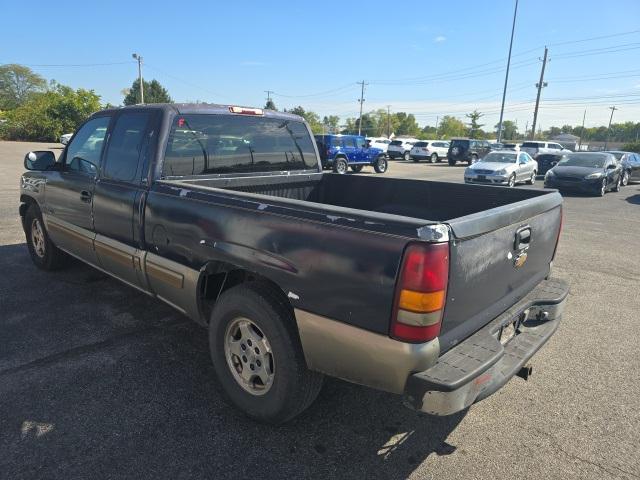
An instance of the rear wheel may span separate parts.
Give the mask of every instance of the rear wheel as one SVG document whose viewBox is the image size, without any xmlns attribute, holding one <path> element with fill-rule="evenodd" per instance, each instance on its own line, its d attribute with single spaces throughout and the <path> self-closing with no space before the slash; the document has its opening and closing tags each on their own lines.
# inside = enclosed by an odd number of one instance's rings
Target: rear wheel
<svg viewBox="0 0 640 480">
<path fill-rule="evenodd" d="M 622 186 L 627 186 L 629 182 L 629 173 L 628 171 L 624 171 L 622 176 L 622 180 L 621 182 Z"/>
<path fill-rule="evenodd" d="M 619 177 L 613 190 L 615 192 L 619 192 L 621 189 L 622 183 L 622 179 L 623 178 Z"/>
<path fill-rule="evenodd" d="M 348 163 L 345 158 L 341 157 L 334 159 L 333 166 L 333 170 L 334 172 L 339 174 L 343 174 L 347 173 L 348 167 Z"/>
<path fill-rule="evenodd" d="M 513 174 L 509 177 L 508 184 L 509 187 L 514 187 L 516 183 L 516 176 L 517 175 Z"/>
<path fill-rule="evenodd" d="M 410 158 L 410 153 L 411 152 L 408 151 L 404 152 L 403 157 L 403 158 L 405 161 L 409 161 L 411 157 Z"/>
<path fill-rule="evenodd" d="M 437 153 L 433 153 L 430 157 L 430 162 L 432 163 L 436 163 L 438 161 L 438 157 Z"/>
<path fill-rule="evenodd" d="M 385 173 L 388 167 L 388 163 L 386 158 L 384 155 L 380 155 L 376 160 L 374 165 L 374 169 L 376 173 Z"/>
<path fill-rule="evenodd" d="M 449 156 L 448 161 L 449 166 L 455 166 L 456 164 L 456 160 L 450 157 Z"/>
<path fill-rule="evenodd" d="M 223 392 L 236 407 L 254 419 L 274 424 L 283 423 L 304 411 L 315 399 L 322 385 L 323 376 L 307 369 L 294 318 L 290 307 L 273 286 L 259 282 L 253 282 L 232 287 L 220 296 L 212 313 L 209 329 L 210 351 L 216 374 Z"/>
<path fill-rule="evenodd" d="M 50 239 L 46 230 L 44 224 L 40 210 L 36 205 L 31 205 L 26 212 L 24 220 L 24 226 L 26 237 L 26 242 L 32 261 L 38 268 L 49 271 L 58 269 L 64 266 L 69 257 L 66 254 L 55 246 Z"/>
<path fill-rule="evenodd" d="M 419 158 L 414 156 L 415 157 L 411 157 L 413 161 L 413 162 L 418 163 L 419 163 L 420 159 Z"/>
</svg>

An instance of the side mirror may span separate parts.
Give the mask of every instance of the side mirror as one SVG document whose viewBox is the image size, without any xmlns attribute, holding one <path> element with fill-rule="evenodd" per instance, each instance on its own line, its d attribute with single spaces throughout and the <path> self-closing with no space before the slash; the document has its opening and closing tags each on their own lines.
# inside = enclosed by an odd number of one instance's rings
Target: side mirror
<svg viewBox="0 0 640 480">
<path fill-rule="evenodd" d="M 48 170 L 56 164 L 55 154 L 51 151 L 31 151 L 25 156 L 24 161 L 24 167 L 28 170 L 40 171 L 44 171 Z"/>
<path fill-rule="evenodd" d="M 617 167 L 617 166 L 613 164 L 608 164 L 610 165 L 607 165 L 606 169 L 609 170 L 616 169 Z"/>
</svg>

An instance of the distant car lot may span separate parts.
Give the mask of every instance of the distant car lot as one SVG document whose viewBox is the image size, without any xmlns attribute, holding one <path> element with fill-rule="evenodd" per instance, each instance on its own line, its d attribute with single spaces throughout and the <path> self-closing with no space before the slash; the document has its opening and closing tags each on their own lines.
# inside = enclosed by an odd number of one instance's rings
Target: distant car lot
<svg viewBox="0 0 640 480">
<path fill-rule="evenodd" d="M 169 308 L 79 263 L 67 272 L 48 274 L 36 270 L 29 261 L 17 212 L 18 179 L 24 154 L 31 149 L 50 149 L 59 145 L 0 142 L 0 332 L 0 470 L 5 478 L 134 477 L 143 478 L 242 478 L 246 477 L 423 478 L 635 478 L 640 470 L 640 384 L 632 379 L 640 364 L 637 352 L 640 279 L 640 256 L 621 254 L 620 245 L 633 245 L 640 236 L 640 182 L 603 197 L 565 196 L 565 224 L 554 271 L 573 285 L 568 313 L 555 336 L 536 357 L 533 376 L 527 385 L 516 379 L 499 392 L 463 414 L 442 418 L 420 417 L 401 406 L 399 397 L 329 379 L 314 407 L 292 423 L 276 429 L 259 425 L 236 414 L 216 392 L 206 341 L 206 332 Z M 400 161 L 390 162 L 387 176 L 462 182 L 465 165 L 429 164 Z M 533 187 L 521 185 L 514 188 L 543 188 L 540 181 Z"/>
</svg>

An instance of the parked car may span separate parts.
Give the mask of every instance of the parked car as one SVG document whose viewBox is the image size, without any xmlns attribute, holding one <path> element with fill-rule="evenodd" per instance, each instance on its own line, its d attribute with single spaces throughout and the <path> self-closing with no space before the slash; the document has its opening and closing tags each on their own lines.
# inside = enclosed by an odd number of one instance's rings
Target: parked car
<svg viewBox="0 0 640 480">
<path fill-rule="evenodd" d="M 402 158 L 406 161 L 410 160 L 410 152 L 413 146 L 419 140 L 415 139 L 404 138 L 402 139 L 394 139 L 389 145 L 387 152 L 387 154 L 391 159 Z"/>
<path fill-rule="evenodd" d="M 527 141 L 522 143 L 520 149 L 528 153 L 532 158 L 536 159 L 538 155 L 543 154 L 550 154 L 563 152 L 568 154 L 571 150 L 566 149 L 560 144 L 555 142 L 541 141 Z"/>
<path fill-rule="evenodd" d="M 64 145 L 66 145 L 69 141 L 73 135 L 73 133 L 69 133 L 61 135 L 60 139 L 60 143 L 61 143 Z"/>
<path fill-rule="evenodd" d="M 447 155 L 449 165 L 454 166 L 459 161 L 465 161 L 470 165 L 485 157 L 491 150 L 488 142 L 484 140 L 479 140 L 464 138 L 455 138 L 451 140 Z"/>
<path fill-rule="evenodd" d="M 413 161 L 418 162 L 421 160 L 428 160 L 432 163 L 440 162 L 442 158 L 446 158 L 449 146 L 448 142 L 435 140 L 431 141 L 419 141 L 415 143 L 410 151 L 410 156 Z"/>
<path fill-rule="evenodd" d="M 360 172 L 364 166 L 373 166 L 376 173 L 382 173 L 386 172 L 388 165 L 387 159 L 384 153 L 381 149 L 368 146 L 364 136 L 350 135 L 316 135 L 315 138 L 320 154 L 322 165 L 328 168 L 332 168 L 334 172 L 341 174 L 347 173 L 349 167 L 356 173 Z"/>
<path fill-rule="evenodd" d="M 475 163 L 466 168 L 464 175 L 465 183 L 479 183 L 495 185 L 506 185 L 513 188 L 517 183 L 525 182 L 530 185 L 534 185 L 538 169 L 538 164 L 525 152 L 517 152 L 504 150 L 500 151 L 491 152 L 485 156 L 483 160 Z"/>
<path fill-rule="evenodd" d="M 620 191 L 622 176 L 622 168 L 612 154 L 597 152 L 578 152 L 569 154 L 545 174 L 545 187 L 566 190 L 580 191 L 604 196 L 607 191 Z"/>
<path fill-rule="evenodd" d="M 567 156 L 567 153 L 562 153 L 558 153 L 550 154 L 541 154 L 537 156 L 536 160 L 538 164 L 538 175 L 544 175 L 550 169 Z"/>
<path fill-rule="evenodd" d="M 530 375 L 529 360 L 552 335 L 560 323 L 568 289 L 566 283 L 550 276 L 561 228 L 562 198 L 556 191 L 517 190 L 501 196 L 481 186 L 383 177 L 323 173 L 310 127 L 300 116 L 268 110 L 219 105 L 151 104 L 100 111 L 84 122 L 57 161 L 52 151 L 29 152 L 21 181 L 19 210 L 30 256 L 37 267 L 47 271 L 63 266 L 67 253 L 171 306 L 206 327 L 217 381 L 235 407 L 262 422 L 281 423 L 301 413 L 315 400 L 325 374 L 404 396 L 406 404 L 428 414 L 449 416 L 494 393 L 513 377 Z M 95 168 L 78 171 L 79 160 L 92 164 Z"/>
<path fill-rule="evenodd" d="M 382 151 L 386 153 L 389 145 L 391 142 L 391 140 L 387 138 L 379 137 L 367 137 L 365 140 L 369 142 L 370 146 L 381 149 Z"/>
<path fill-rule="evenodd" d="M 631 181 L 640 181 L 640 154 L 632 152 L 618 151 L 609 151 L 605 153 L 612 153 L 620 163 L 623 170 L 621 182 L 622 186 L 626 186 Z"/>
</svg>

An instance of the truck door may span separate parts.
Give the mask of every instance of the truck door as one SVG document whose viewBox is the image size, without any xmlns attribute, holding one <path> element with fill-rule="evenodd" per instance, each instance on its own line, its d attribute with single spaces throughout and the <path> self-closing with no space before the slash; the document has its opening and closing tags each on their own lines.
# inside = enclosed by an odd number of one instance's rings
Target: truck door
<svg viewBox="0 0 640 480">
<path fill-rule="evenodd" d="M 370 149 L 366 148 L 366 143 L 364 137 L 356 137 L 356 153 L 354 156 L 354 161 L 358 163 L 370 163 L 370 158 L 369 150 Z"/>
<path fill-rule="evenodd" d="M 48 232 L 54 243 L 61 248 L 94 265 L 98 264 L 93 245 L 94 234 L 93 229 L 93 197 L 97 174 L 111 116 L 105 115 L 92 118 L 78 129 L 62 156 L 60 168 L 48 176 L 45 188 L 45 203 L 43 211 Z"/>
<path fill-rule="evenodd" d="M 153 111 L 127 111 L 117 114 L 104 155 L 100 176 L 96 183 L 94 195 L 94 208 L 95 248 L 98 259 L 102 268 L 122 280 L 146 291 L 147 287 L 145 277 L 142 272 L 142 214 L 146 191 L 146 173 L 150 159 L 150 145 L 154 132 L 151 118 L 155 116 Z"/>
<path fill-rule="evenodd" d="M 347 157 L 349 163 L 353 163 L 357 162 L 357 152 L 356 145 L 354 137 L 342 137 L 343 146 L 342 151 Z"/>
</svg>

